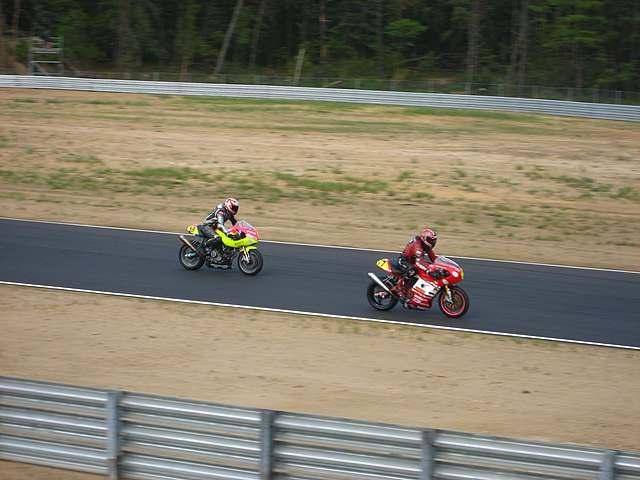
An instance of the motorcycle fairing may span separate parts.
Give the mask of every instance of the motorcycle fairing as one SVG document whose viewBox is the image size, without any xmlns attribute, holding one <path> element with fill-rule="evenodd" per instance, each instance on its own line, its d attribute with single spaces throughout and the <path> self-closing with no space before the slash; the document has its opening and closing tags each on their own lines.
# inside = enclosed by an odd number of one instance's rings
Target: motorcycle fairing
<svg viewBox="0 0 640 480">
<path fill-rule="evenodd" d="M 443 256 L 438 256 L 433 264 L 446 267 L 447 269 L 455 279 L 455 282 L 450 283 L 456 283 L 464 279 L 464 271 L 461 266 L 454 261 L 447 257 Z M 447 283 L 446 281 L 442 283 Z M 460 277 L 458 280 L 458 276 Z"/>
<path fill-rule="evenodd" d="M 248 250 L 258 248 L 254 245 L 258 242 L 256 239 L 248 235 L 242 238 L 235 240 L 231 238 L 227 235 L 221 230 L 216 230 L 216 232 L 220 237 L 224 245 L 234 248 L 239 249 L 245 248 Z"/>
<path fill-rule="evenodd" d="M 436 282 L 430 282 L 420 277 L 416 282 L 412 288 L 413 297 L 412 298 L 412 302 L 420 306 L 426 307 L 430 307 L 430 302 L 434 295 L 438 292 L 440 288 Z"/>
<path fill-rule="evenodd" d="M 392 273 L 392 271 L 388 257 L 384 259 L 382 259 L 378 260 L 376 264 L 378 268 L 388 273 Z"/>
<path fill-rule="evenodd" d="M 199 226 L 198 224 L 194 224 L 187 227 L 187 232 L 193 235 L 200 235 Z"/>
<path fill-rule="evenodd" d="M 398 274 L 402 275 L 403 271 L 398 264 L 399 263 L 395 260 L 387 258 L 383 258 L 376 262 L 377 267 L 386 272 L 392 274 Z"/>
</svg>

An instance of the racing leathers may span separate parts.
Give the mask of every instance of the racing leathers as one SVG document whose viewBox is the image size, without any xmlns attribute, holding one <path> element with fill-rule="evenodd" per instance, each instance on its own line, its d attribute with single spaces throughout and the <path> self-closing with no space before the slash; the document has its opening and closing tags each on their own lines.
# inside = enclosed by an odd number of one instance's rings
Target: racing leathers
<svg viewBox="0 0 640 480">
<path fill-rule="evenodd" d="M 222 203 L 214 208 L 207 216 L 201 226 L 201 233 L 205 238 L 205 245 L 210 246 L 214 246 L 214 248 L 218 248 L 221 242 L 220 236 L 215 231 L 217 228 L 227 235 L 230 233 L 224 225 L 226 221 L 230 221 L 232 225 L 236 225 L 237 221 L 234 215 L 226 210 L 224 204 Z"/>
<path fill-rule="evenodd" d="M 399 289 L 402 302 L 407 300 L 407 296 L 416 280 L 417 268 L 429 273 L 435 271 L 435 267 L 430 264 L 436 260 L 436 256 L 432 248 L 421 240 L 418 235 L 410 240 L 398 258 L 398 263 L 404 271 L 403 277 Z"/>
</svg>

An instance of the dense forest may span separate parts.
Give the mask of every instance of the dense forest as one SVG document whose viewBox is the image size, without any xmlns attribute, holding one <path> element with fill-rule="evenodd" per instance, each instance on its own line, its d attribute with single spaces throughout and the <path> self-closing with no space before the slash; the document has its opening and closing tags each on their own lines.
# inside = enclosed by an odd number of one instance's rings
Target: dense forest
<svg viewBox="0 0 640 480">
<path fill-rule="evenodd" d="M 27 39 L 51 35 L 64 37 L 65 57 L 84 70 L 117 69 L 131 71 L 158 70 L 206 73 L 290 75 L 297 66 L 304 76 L 320 77 L 393 78 L 402 80 L 446 78 L 478 83 L 503 83 L 509 85 L 541 85 L 638 91 L 640 83 L 640 0 L 0 0 L 0 67 L 4 71 L 27 61 Z"/>
</svg>

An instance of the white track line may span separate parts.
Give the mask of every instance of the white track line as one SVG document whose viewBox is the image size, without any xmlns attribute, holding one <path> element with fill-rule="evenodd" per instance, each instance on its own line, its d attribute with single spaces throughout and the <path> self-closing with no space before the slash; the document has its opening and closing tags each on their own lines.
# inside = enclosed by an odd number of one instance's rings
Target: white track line
<svg viewBox="0 0 640 480">
<path fill-rule="evenodd" d="M 252 310 L 308 316 L 312 316 L 336 319 L 362 321 L 373 323 L 389 324 L 407 327 L 411 327 L 469 333 L 507 337 L 551 341 L 564 343 L 624 349 L 635 350 L 640 350 L 640 347 L 571 340 L 546 337 L 496 332 L 461 328 L 432 325 L 418 324 L 397 321 L 376 319 L 369 318 L 319 313 L 282 309 L 249 306 L 212 302 L 190 300 L 151 296 L 73 288 L 2 281 L 0 279 L 0 284 L 4 285 L 37 288 L 73 292 L 96 294 L 110 296 L 159 301 L 166 301 L 180 303 Z"/>
</svg>

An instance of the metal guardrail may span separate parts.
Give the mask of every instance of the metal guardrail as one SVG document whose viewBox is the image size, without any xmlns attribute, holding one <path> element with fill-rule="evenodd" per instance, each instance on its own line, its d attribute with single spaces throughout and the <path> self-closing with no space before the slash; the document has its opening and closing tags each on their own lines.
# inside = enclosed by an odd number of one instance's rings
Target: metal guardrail
<svg viewBox="0 0 640 480">
<path fill-rule="evenodd" d="M 154 71 L 121 71 L 117 70 L 103 71 L 80 71 L 65 61 L 65 70 L 61 75 L 72 77 L 130 80 L 255 85 L 263 85 L 354 89 L 388 91 L 452 94 L 486 95 L 490 96 L 561 100 L 579 102 L 631 105 L 640 105 L 640 92 L 594 88 L 555 87 L 551 86 L 519 84 L 460 82 L 431 79 L 411 80 L 346 77 L 317 77 L 282 75 L 238 74 L 223 73 L 216 75 L 209 73 Z M 14 75 L 15 72 L 0 67 L 0 74 Z"/>
<path fill-rule="evenodd" d="M 575 479 L 586 480 L 640 480 L 640 454 L 572 445 L 537 442 L 440 430 L 424 429 L 344 419 L 247 408 L 190 400 L 6 377 L 0 377 L 0 460 L 29 463 L 108 476 L 109 480 L 140 479 L 325 480 L 423 480 L 502 479 L 525 480 Z"/>
<path fill-rule="evenodd" d="M 569 101 L 471 95 L 404 92 L 330 88 L 319 88 L 264 85 L 236 85 L 209 83 L 166 82 L 152 81 L 92 79 L 65 77 L 56 77 L 7 75 L 0 75 L 0 87 L 17 88 L 75 90 L 146 94 L 266 99 L 320 101 L 444 108 L 485 110 L 543 114 L 623 121 L 640 122 L 640 106 L 574 102 Z"/>
</svg>

